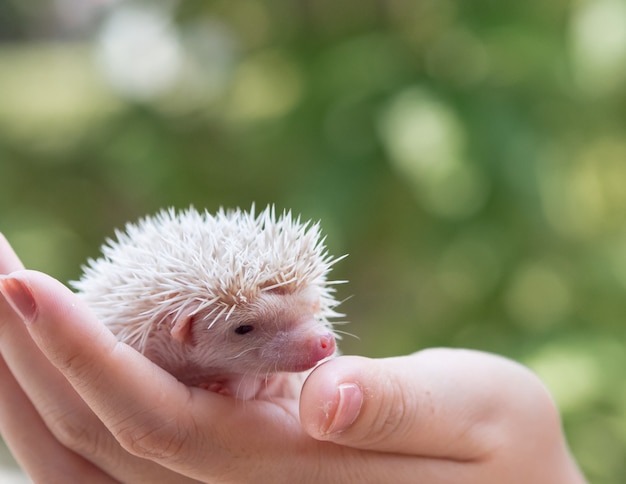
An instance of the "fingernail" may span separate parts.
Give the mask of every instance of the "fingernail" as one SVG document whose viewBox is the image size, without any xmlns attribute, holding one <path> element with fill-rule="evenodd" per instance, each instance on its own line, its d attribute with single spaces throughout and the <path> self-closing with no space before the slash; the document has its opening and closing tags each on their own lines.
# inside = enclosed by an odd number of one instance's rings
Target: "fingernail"
<svg viewBox="0 0 626 484">
<path fill-rule="evenodd" d="M 28 323 L 32 322 L 35 318 L 37 313 L 37 307 L 31 290 L 26 284 L 19 280 L 6 276 L 0 278 L 0 292 L 7 302 L 22 320 Z"/>
<path fill-rule="evenodd" d="M 330 411 L 326 414 L 326 418 L 320 429 L 323 434 L 331 434 L 343 432 L 355 421 L 359 414 L 363 403 L 363 394 L 360 387 L 354 383 L 343 383 L 338 386 L 335 400 L 336 404 L 334 412 Z"/>
</svg>

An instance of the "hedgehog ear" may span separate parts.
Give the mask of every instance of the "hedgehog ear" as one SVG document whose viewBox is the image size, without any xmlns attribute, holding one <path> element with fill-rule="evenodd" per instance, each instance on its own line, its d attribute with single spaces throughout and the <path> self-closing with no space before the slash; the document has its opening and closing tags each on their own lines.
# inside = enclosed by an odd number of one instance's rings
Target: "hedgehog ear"
<svg viewBox="0 0 626 484">
<path fill-rule="evenodd" d="M 174 319 L 172 327 L 170 333 L 173 339 L 183 344 L 189 340 L 191 327 L 193 319 L 193 311 L 184 311 L 178 316 Z"/>
</svg>

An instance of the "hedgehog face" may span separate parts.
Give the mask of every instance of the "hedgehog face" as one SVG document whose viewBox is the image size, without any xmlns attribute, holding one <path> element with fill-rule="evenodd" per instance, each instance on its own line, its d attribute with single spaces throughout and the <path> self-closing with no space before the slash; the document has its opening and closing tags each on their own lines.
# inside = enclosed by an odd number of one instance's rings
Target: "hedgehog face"
<svg viewBox="0 0 626 484">
<path fill-rule="evenodd" d="M 334 354 L 336 348 L 335 339 L 327 321 L 321 316 L 319 294 L 312 287 L 289 294 L 283 294 L 273 291 L 262 292 L 253 302 L 239 306 L 228 315 L 208 326 L 205 320 L 200 319 L 193 322 L 188 343 L 190 347 L 190 360 L 194 362 L 194 366 L 216 367 L 236 373 L 271 373 L 281 371 L 303 371 L 309 369 L 323 359 Z M 221 356 L 219 361 L 214 360 L 216 352 Z"/>
</svg>

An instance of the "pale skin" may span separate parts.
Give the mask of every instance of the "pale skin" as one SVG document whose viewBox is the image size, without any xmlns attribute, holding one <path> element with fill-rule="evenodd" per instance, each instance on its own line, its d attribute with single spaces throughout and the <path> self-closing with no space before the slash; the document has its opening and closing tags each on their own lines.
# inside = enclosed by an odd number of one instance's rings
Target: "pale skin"
<svg viewBox="0 0 626 484">
<path fill-rule="evenodd" d="M 129 347 L 118 341 L 63 284 L 39 272 L 26 271 L 4 237 L 0 236 L 0 412 L 0 432 L 16 459 L 35 482 L 125 482 L 178 483 L 195 482 L 228 483 L 383 482 L 432 484 L 459 483 L 579 484 L 586 483 L 567 449 L 557 409 L 541 382 L 527 368 L 504 358 L 469 350 L 432 349 L 401 357 L 382 359 L 342 356 L 318 366 L 303 385 L 299 399 L 284 390 L 291 385 L 277 385 L 262 398 L 245 402 L 198 388 L 187 387 Z"/>
</svg>

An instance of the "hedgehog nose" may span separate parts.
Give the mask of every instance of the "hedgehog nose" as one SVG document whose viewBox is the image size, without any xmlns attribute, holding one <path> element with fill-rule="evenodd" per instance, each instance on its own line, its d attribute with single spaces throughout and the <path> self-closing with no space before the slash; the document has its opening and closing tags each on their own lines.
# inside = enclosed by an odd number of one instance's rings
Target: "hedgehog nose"
<svg viewBox="0 0 626 484">
<path fill-rule="evenodd" d="M 313 352 L 318 360 L 318 361 L 334 354 L 336 349 L 336 344 L 334 336 L 331 332 L 325 332 L 318 335 L 313 341 L 315 347 Z"/>
<path fill-rule="evenodd" d="M 323 350 L 327 350 L 334 351 L 335 347 L 335 339 L 333 335 L 329 332 L 319 337 L 320 338 L 319 343 L 321 349 Z"/>
</svg>

